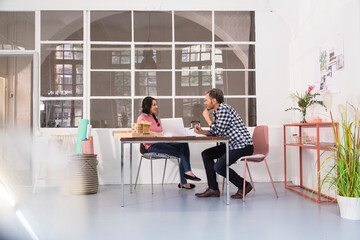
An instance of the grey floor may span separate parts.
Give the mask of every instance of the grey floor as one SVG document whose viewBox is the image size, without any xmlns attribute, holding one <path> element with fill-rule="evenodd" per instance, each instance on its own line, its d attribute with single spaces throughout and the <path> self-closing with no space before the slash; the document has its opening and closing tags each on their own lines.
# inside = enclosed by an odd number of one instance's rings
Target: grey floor
<svg viewBox="0 0 360 240">
<path fill-rule="evenodd" d="M 194 193 L 202 191 L 206 188 L 206 184 L 197 184 L 196 190 L 179 190 L 175 184 L 155 185 L 155 194 L 151 195 L 151 185 L 139 185 L 136 191 L 130 195 L 127 185 L 125 199 L 125 207 L 120 207 L 120 185 L 101 186 L 98 193 L 93 195 L 81 195 L 75 196 L 62 194 L 58 188 L 40 188 L 36 194 L 32 194 L 30 188 L 24 188 L 17 192 L 17 198 L 19 202 L 17 209 L 21 211 L 38 239 L 132 239 L 266 239 L 360 239 L 360 221 L 345 220 L 340 218 L 337 204 L 319 204 L 284 188 L 284 183 L 276 183 L 279 196 L 277 200 L 270 183 L 255 183 L 256 192 L 251 192 L 247 197 L 245 203 L 241 200 L 230 200 L 230 205 L 225 205 L 225 194 L 219 198 L 201 199 L 195 197 Z M 3 199 L 0 199 L 0 239 L 31 239 L 23 224 L 19 222 L 13 208 L 6 207 Z M 231 193 L 236 190 L 231 186 Z"/>
</svg>

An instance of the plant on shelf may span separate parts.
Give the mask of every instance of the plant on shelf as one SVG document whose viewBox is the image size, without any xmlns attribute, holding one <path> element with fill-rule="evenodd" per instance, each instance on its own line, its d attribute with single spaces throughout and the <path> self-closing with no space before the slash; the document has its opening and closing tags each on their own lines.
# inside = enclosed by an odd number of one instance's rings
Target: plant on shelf
<svg viewBox="0 0 360 240">
<path fill-rule="evenodd" d="M 299 94 L 298 92 L 290 94 L 290 98 L 297 102 L 297 107 L 295 107 L 287 108 L 285 111 L 293 110 L 297 110 L 301 112 L 302 116 L 302 120 L 301 123 L 306 123 L 306 118 L 305 120 L 307 108 L 311 106 L 311 105 L 318 104 L 326 108 L 323 102 L 324 101 L 317 100 L 317 97 L 321 95 L 318 93 L 311 93 L 315 86 L 309 86 L 308 90 L 303 93 L 305 94 Z"/>
<path fill-rule="evenodd" d="M 337 193 L 337 198 L 340 209 L 340 213 L 343 218 L 360 220 L 360 161 L 360 113 L 358 109 L 348 102 L 345 107 L 344 105 L 339 105 L 339 111 L 341 115 L 341 118 L 339 122 L 339 132 L 337 132 L 337 128 L 330 110 L 330 114 L 335 141 L 335 146 L 331 148 L 329 153 L 322 164 L 321 171 L 325 173 L 322 182 L 322 188 L 325 182 L 329 184 L 329 189 L 335 188 Z M 327 168 L 327 164 L 331 159 L 334 162 Z M 350 111 L 354 112 L 355 118 L 351 117 Z M 350 204 L 354 204 L 354 209 L 350 209 Z M 330 105 L 327 109 L 331 109 Z"/>
</svg>

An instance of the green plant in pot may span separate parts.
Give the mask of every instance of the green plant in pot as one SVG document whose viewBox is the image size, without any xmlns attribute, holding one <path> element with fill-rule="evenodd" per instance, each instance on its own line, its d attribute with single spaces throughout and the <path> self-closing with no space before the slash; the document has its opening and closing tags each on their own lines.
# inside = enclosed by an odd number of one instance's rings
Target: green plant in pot
<svg viewBox="0 0 360 240">
<path fill-rule="evenodd" d="M 317 97 L 321 95 L 318 93 L 312 93 L 312 90 L 316 87 L 314 86 L 309 86 L 308 90 L 306 90 L 303 94 L 299 94 L 298 92 L 290 94 L 290 98 L 297 102 L 297 107 L 293 107 L 285 109 L 285 111 L 293 110 L 297 110 L 301 112 L 302 116 L 302 118 L 301 123 L 305 123 L 307 122 L 305 117 L 306 117 L 307 110 L 311 105 L 318 104 L 324 107 L 325 107 L 324 102 L 317 99 Z"/>
<path fill-rule="evenodd" d="M 122 112 L 121 113 L 121 121 L 122 127 L 127 127 L 129 120 L 127 113 L 124 111 Z"/>
<path fill-rule="evenodd" d="M 339 133 L 336 132 L 336 127 L 331 110 L 330 114 L 335 141 L 335 145 L 327 156 L 322 164 L 321 170 L 325 175 L 322 181 L 322 188 L 324 183 L 328 183 L 330 188 L 335 188 L 337 193 L 337 198 L 340 210 L 341 217 L 354 220 L 360 220 L 360 161 L 360 111 L 352 105 L 347 102 L 346 106 L 339 105 L 339 109 L 341 116 L 339 123 Z M 329 161 L 333 161 L 329 168 L 325 168 L 326 164 L 331 162 Z M 352 113 L 355 113 L 353 118 L 351 117 Z M 331 106 L 327 108 L 330 109 Z"/>
</svg>

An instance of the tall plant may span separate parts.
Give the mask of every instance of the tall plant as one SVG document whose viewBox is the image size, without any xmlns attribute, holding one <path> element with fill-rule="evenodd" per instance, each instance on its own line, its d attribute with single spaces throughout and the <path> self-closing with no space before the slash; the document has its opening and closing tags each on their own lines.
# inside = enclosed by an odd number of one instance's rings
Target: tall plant
<svg viewBox="0 0 360 240">
<path fill-rule="evenodd" d="M 334 160 L 334 164 L 331 165 L 330 170 L 327 171 L 322 183 L 326 182 L 330 184 L 329 188 L 336 187 L 337 191 L 337 195 L 347 197 L 360 197 L 360 160 L 359 162 L 360 154 L 360 111 L 351 104 L 347 103 L 346 106 L 339 105 L 339 109 L 341 114 L 341 119 L 339 122 L 339 131 L 337 134 L 337 130 L 331 110 L 330 113 L 335 140 L 335 146 L 331 148 L 330 154 L 327 156 L 322 164 L 321 171 L 325 170 L 325 164 L 332 159 Z M 351 118 L 349 111 L 354 111 L 355 117 Z"/>
</svg>

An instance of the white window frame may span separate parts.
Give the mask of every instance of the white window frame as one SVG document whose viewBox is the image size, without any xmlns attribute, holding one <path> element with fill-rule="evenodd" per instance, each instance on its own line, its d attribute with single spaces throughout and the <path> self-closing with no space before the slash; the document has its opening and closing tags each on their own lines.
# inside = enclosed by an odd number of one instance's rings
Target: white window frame
<svg viewBox="0 0 360 240">
<path fill-rule="evenodd" d="M 215 75 L 216 71 L 215 64 L 215 45 L 222 44 L 241 44 L 254 45 L 256 50 L 256 41 L 245 41 L 225 42 L 215 41 L 215 34 L 214 27 L 215 21 L 214 17 L 216 10 L 203 10 L 210 11 L 212 16 L 212 42 L 176 42 L 174 29 L 175 25 L 174 18 L 176 10 L 166 11 L 172 14 L 172 42 L 134 42 L 134 14 L 135 10 L 131 10 L 131 21 L 132 25 L 131 36 L 131 42 L 92 41 L 90 41 L 90 14 L 92 10 L 83 10 L 83 41 L 44 41 L 40 39 L 41 33 L 41 12 L 46 10 L 35 11 L 35 51 L 18 50 L 9 52 L 12 54 L 33 54 L 34 64 L 34 80 L 33 127 L 41 132 L 53 131 L 72 132 L 77 128 L 41 128 L 40 123 L 40 101 L 47 100 L 83 100 L 83 118 L 90 119 L 90 101 L 93 99 L 131 99 L 131 113 L 132 111 L 131 121 L 134 122 L 134 100 L 143 98 L 145 96 L 135 96 L 135 71 L 150 71 L 146 70 L 135 69 L 135 45 L 171 45 L 172 49 L 172 68 L 164 70 L 150 70 L 153 71 L 171 71 L 172 81 L 172 85 L 171 96 L 155 96 L 159 99 L 171 99 L 172 103 L 172 117 L 175 117 L 175 99 L 198 98 L 203 100 L 204 96 L 176 96 L 175 79 L 176 72 L 180 72 L 183 70 L 175 68 L 175 45 L 200 44 L 207 44 L 211 45 L 212 51 L 212 64 L 210 69 L 206 69 L 188 70 L 189 72 L 194 71 L 210 71 L 212 79 L 211 87 L 215 87 Z M 76 44 L 83 44 L 83 97 L 41 97 L 41 57 L 40 55 L 41 44 L 65 44 L 63 43 Z M 131 71 L 131 96 L 90 96 L 91 83 L 90 79 L 92 71 L 110 71 L 112 72 Z M 122 45 L 130 45 L 131 49 L 131 65 L 130 69 L 91 69 L 91 44 Z M 235 99 L 246 98 L 246 107 L 248 107 L 247 100 L 251 98 L 256 99 L 258 95 L 247 95 L 247 89 L 245 89 L 245 95 L 224 95 L 228 99 Z M 252 69 L 225 69 L 222 71 L 238 71 L 255 72 L 255 82 L 256 80 L 256 68 Z M 1 55 L 9 53 L 5 51 L 0 51 Z M 248 116 L 245 117 L 245 123 L 248 124 Z M 118 10 L 122 12 L 127 10 Z M 235 10 L 226 10 L 230 12 Z M 246 108 L 246 113 L 249 111 Z"/>
</svg>

